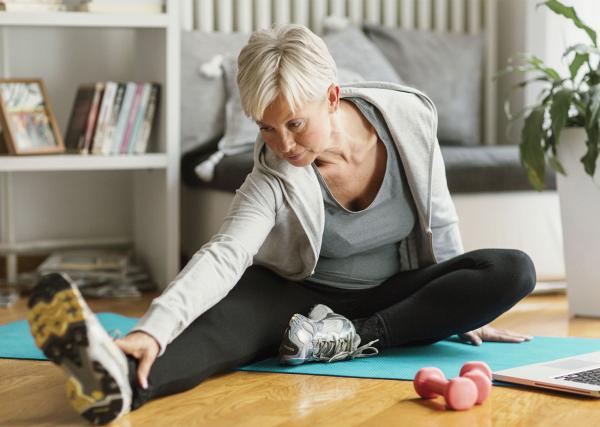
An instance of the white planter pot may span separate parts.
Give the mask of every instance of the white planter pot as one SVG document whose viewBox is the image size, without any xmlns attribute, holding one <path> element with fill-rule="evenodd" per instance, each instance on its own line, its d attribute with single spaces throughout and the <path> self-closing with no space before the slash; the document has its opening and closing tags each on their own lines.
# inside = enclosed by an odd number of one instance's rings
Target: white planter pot
<svg viewBox="0 0 600 427">
<path fill-rule="evenodd" d="M 571 315 L 600 317 L 600 170 L 598 163 L 594 179 L 585 173 L 583 165 L 580 160 L 586 152 L 586 135 L 584 128 L 568 128 L 561 133 L 558 156 L 568 176 L 557 174 L 557 183 L 560 201 L 563 235 L 569 311 Z"/>
</svg>

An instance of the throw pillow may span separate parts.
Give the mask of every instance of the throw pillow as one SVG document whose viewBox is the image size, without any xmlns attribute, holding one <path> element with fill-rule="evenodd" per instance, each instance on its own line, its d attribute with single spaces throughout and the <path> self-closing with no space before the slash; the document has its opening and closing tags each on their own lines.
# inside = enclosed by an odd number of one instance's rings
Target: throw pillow
<svg viewBox="0 0 600 427">
<path fill-rule="evenodd" d="M 335 29 L 330 28 L 322 38 L 325 42 L 338 68 L 344 68 L 355 72 L 362 76 L 366 81 L 383 81 L 401 84 L 403 83 L 402 79 L 390 63 L 374 44 L 365 35 L 360 29 L 352 25 L 349 25 L 344 28 L 339 29 Z"/>
<path fill-rule="evenodd" d="M 482 143 L 480 135 L 481 121 L 481 98 L 484 40 L 482 35 L 471 35 L 413 30 L 404 30 L 379 26 L 366 23 L 363 27 L 366 34 L 382 52 L 402 79 L 409 85 L 422 91 L 431 97 L 438 110 L 438 138 L 441 144 L 452 145 L 478 145 Z"/>
<path fill-rule="evenodd" d="M 210 142 L 224 133 L 226 93 L 223 79 L 207 76 L 202 72 L 201 67 L 217 55 L 230 54 L 237 55 L 248 39 L 249 34 L 239 33 L 211 33 L 196 31 L 192 32 L 184 31 L 181 35 L 181 128 L 182 154 Z"/>
</svg>

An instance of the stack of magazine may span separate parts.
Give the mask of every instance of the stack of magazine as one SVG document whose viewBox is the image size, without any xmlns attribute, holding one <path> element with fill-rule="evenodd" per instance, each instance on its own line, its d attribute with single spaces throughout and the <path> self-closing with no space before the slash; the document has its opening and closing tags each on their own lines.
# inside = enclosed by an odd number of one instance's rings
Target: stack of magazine
<svg viewBox="0 0 600 427">
<path fill-rule="evenodd" d="M 145 268 L 141 264 L 135 263 L 130 252 L 97 250 L 79 250 L 77 251 L 66 251 L 53 253 L 38 267 L 37 272 L 39 276 L 54 272 L 66 273 L 78 287 L 83 295 L 87 297 L 98 297 L 121 298 L 136 297 L 140 296 L 142 291 L 157 289 Z"/>
</svg>

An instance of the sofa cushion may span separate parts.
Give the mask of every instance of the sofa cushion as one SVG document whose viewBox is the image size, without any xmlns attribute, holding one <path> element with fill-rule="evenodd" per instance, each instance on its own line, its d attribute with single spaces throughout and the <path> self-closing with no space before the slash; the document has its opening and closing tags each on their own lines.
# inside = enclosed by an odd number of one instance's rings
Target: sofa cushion
<svg viewBox="0 0 600 427">
<path fill-rule="evenodd" d="M 402 84 L 402 80 L 392 65 L 373 43 L 365 35 L 359 28 L 350 25 L 345 28 L 339 30 L 331 31 L 322 36 L 325 43 L 338 68 L 344 68 L 355 72 L 362 76 L 366 81 L 384 81 Z"/>
<path fill-rule="evenodd" d="M 466 193 L 512 191 L 527 191 L 532 190 L 525 170 L 521 165 L 519 155 L 519 149 L 517 145 L 507 145 L 505 146 L 448 147 L 442 147 L 442 154 L 446 167 L 446 175 L 450 192 L 454 194 Z M 241 185 L 247 174 L 251 171 L 253 164 L 253 152 L 248 152 L 225 157 L 216 168 L 214 179 L 209 183 L 201 181 L 194 172 L 195 166 L 210 155 L 210 151 L 196 150 L 185 155 L 182 162 L 182 171 L 184 183 L 191 187 L 210 188 L 233 192 Z M 556 189 L 555 173 L 547 170 L 545 183 L 548 190 Z"/>
<path fill-rule="evenodd" d="M 366 23 L 363 27 L 366 34 L 382 52 L 402 79 L 409 85 L 419 89 L 431 97 L 438 111 L 438 139 L 442 145 L 476 145 L 481 143 L 480 135 L 481 125 L 481 100 L 484 40 L 482 35 L 471 35 L 391 28 Z"/>
<path fill-rule="evenodd" d="M 224 133 L 226 94 L 223 79 L 207 77 L 201 71 L 201 67 L 219 54 L 228 54 L 237 55 L 248 40 L 249 34 L 239 33 L 211 33 L 196 31 L 192 32 L 184 31 L 181 35 L 181 151 L 186 152 L 206 144 L 213 140 Z"/>
<path fill-rule="evenodd" d="M 481 145 L 474 147 L 460 147 L 442 146 L 441 148 L 446 170 L 448 185 L 451 193 L 465 193 L 534 190 L 528 180 L 526 170 L 521 164 L 518 145 L 507 145 L 485 146 Z M 547 171 L 545 179 L 546 189 L 551 190 L 556 189 L 556 183 L 555 174 L 551 171 Z"/>
</svg>

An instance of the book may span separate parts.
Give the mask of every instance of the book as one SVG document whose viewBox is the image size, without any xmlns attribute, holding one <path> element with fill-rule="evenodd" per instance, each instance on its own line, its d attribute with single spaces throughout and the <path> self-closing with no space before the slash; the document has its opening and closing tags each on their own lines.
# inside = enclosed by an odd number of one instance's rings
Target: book
<svg viewBox="0 0 600 427">
<path fill-rule="evenodd" d="M 139 82 L 136 86 L 136 90 L 131 108 L 129 114 L 126 127 L 126 130 L 120 146 L 120 154 L 127 154 L 129 145 L 131 141 L 131 137 L 135 123 L 136 116 L 140 108 L 140 103 L 144 88 L 144 84 Z"/>
<path fill-rule="evenodd" d="M 136 140 L 136 154 L 144 154 L 147 150 L 150 136 L 153 126 L 160 99 L 160 85 L 153 82 L 148 102 L 143 121 Z"/>
<path fill-rule="evenodd" d="M 65 136 L 65 147 L 68 152 L 78 152 L 81 145 L 82 147 L 85 136 L 85 128 L 92 105 L 95 93 L 95 85 L 81 85 L 77 90 Z"/>
<path fill-rule="evenodd" d="M 115 96 L 117 88 L 117 82 L 105 82 L 105 88 L 99 113 L 96 128 L 94 134 L 92 146 L 92 154 L 102 154 L 102 147 L 103 141 L 106 131 L 107 124 L 111 115 Z"/>
<path fill-rule="evenodd" d="M 112 146 L 110 154 L 119 154 L 122 141 L 125 133 L 129 115 L 137 87 L 136 83 L 132 82 L 127 82 L 121 108 L 119 114 L 115 129 Z"/>
<path fill-rule="evenodd" d="M 95 91 L 90 111 L 88 115 L 85 131 L 83 146 L 79 151 L 83 154 L 90 154 L 93 141 L 93 137 L 95 130 L 98 116 L 99 108 L 100 103 L 104 92 L 104 83 L 98 82 L 95 86 Z"/>
<path fill-rule="evenodd" d="M 140 102 L 140 107 L 137 112 L 133 129 L 130 137 L 130 141 L 128 145 L 128 154 L 136 154 L 136 143 L 138 134 L 144 119 L 145 113 L 148 103 L 149 96 L 151 92 L 152 88 L 152 83 L 144 83 L 143 91 Z"/>
<path fill-rule="evenodd" d="M 118 83 L 113 103 L 112 105 L 110 117 L 108 118 L 102 143 L 102 154 L 107 155 L 111 154 L 115 130 L 123 100 L 123 97 L 125 90 L 126 85 L 123 83 Z"/>
</svg>

